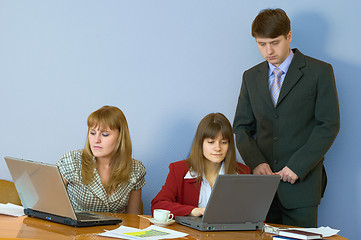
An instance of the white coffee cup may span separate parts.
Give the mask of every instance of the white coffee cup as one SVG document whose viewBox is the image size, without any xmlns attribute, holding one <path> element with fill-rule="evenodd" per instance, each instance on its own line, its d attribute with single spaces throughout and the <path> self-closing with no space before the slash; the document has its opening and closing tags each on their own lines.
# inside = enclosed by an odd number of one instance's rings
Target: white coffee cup
<svg viewBox="0 0 361 240">
<path fill-rule="evenodd" d="M 170 211 L 161 209 L 155 209 L 153 212 L 153 216 L 156 221 L 162 222 L 166 222 L 171 221 L 174 217 L 174 216 Z"/>
</svg>

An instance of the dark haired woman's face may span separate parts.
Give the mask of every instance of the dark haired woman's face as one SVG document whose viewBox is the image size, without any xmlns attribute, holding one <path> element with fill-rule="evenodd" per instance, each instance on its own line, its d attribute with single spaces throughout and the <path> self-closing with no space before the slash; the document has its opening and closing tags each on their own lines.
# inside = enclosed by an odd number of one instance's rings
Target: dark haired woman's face
<svg viewBox="0 0 361 240">
<path fill-rule="evenodd" d="M 205 138 L 203 141 L 203 156 L 208 160 L 214 163 L 220 163 L 225 159 L 228 149 L 229 145 L 229 141 L 226 139 L 224 139 L 221 132 L 219 132 L 215 138 Z"/>
</svg>

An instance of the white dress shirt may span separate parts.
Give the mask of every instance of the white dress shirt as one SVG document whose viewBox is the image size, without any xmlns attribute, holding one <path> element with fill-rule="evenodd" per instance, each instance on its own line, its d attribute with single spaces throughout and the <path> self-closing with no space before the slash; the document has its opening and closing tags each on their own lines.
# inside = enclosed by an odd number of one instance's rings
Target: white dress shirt
<svg viewBox="0 0 361 240">
<path fill-rule="evenodd" d="M 199 196 L 198 206 L 199 208 L 204 207 L 206 207 L 211 193 L 212 192 L 212 188 L 205 176 L 204 174 L 203 174 Z M 193 179 L 198 177 L 198 174 L 192 171 L 188 171 L 184 178 L 185 179 Z M 224 174 L 224 170 L 223 161 L 222 164 L 218 174 Z"/>
</svg>

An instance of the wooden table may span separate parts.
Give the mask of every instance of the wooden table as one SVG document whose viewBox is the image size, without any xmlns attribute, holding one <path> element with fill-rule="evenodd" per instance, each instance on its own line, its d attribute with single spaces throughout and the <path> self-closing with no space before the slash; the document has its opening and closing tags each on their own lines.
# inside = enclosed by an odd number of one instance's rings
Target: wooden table
<svg viewBox="0 0 361 240">
<path fill-rule="evenodd" d="M 111 240 L 117 238 L 111 238 L 101 237 L 95 234 L 104 232 L 104 230 L 113 230 L 121 225 L 100 226 L 94 227 L 76 228 L 60 224 L 25 216 L 19 217 L 13 217 L 4 215 L 0 215 L 0 240 L 11 239 L 42 239 L 51 240 L 55 239 L 97 240 Z M 268 240 L 273 240 L 270 234 L 265 233 L 261 235 L 261 231 L 237 231 L 203 232 L 192 229 L 175 223 L 173 225 L 166 227 L 171 229 L 189 234 L 185 239 L 240 239 L 255 240 L 259 239 Z M 115 216 L 120 217 L 123 221 L 122 225 L 142 229 L 148 227 L 150 224 L 149 220 L 141 218 L 136 215 L 124 214 L 109 214 Z M 345 240 L 346 238 L 339 236 L 334 236 L 326 239 L 335 240 Z"/>
</svg>

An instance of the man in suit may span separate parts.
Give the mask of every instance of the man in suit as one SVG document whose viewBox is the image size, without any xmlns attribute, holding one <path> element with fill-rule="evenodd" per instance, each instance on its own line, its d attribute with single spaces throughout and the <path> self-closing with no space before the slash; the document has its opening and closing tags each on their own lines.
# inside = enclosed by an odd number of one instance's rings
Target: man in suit
<svg viewBox="0 0 361 240">
<path fill-rule="evenodd" d="M 265 9 L 260 12 L 252 23 L 252 34 L 265 61 L 244 72 L 240 93 L 233 126 L 236 137 L 237 147 L 244 161 L 251 169 L 253 174 L 280 175 L 281 181 L 266 219 L 267 222 L 306 227 L 317 227 L 317 220 L 318 206 L 326 186 L 326 174 L 323 164 L 324 156 L 332 144 L 339 130 L 339 114 L 338 101 L 332 65 L 304 55 L 297 49 L 289 49 L 292 38 L 289 18 L 282 9 Z"/>
</svg>

